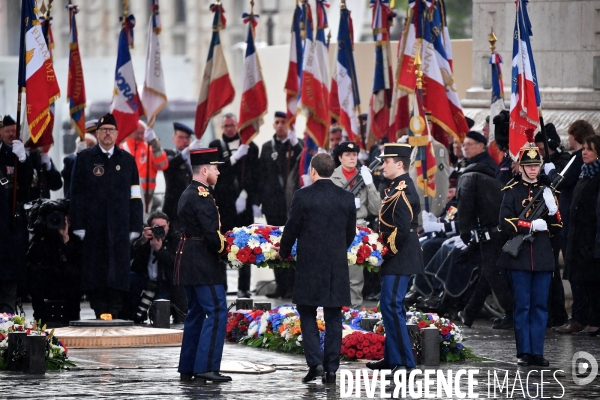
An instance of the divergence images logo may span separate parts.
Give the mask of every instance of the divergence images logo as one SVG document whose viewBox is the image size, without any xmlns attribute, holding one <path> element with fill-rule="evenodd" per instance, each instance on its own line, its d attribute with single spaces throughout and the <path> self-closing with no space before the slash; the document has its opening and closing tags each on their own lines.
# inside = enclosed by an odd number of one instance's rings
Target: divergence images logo
<svg viewBox="0 0 600 400">
<path fill-rule="evenodd" d="M 580 385 L 586 385 L 590 383 L 595 379 L 598 374 L 598 364 L 594 356 L 584 351 L 579 351 L 574 354 L 572 360 L 572 377 L 575 384 Z"/>
</svg>

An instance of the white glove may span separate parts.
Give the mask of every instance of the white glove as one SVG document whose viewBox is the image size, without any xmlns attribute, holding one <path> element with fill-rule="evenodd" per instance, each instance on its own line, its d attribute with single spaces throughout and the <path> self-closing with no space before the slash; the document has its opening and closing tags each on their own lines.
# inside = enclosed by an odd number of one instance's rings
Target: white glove
<svg viewBox="0 0 600 400">
<path fill-rule="evenodd" d="M 318 154 L 325 153 L 323 154 L 328 154 L 328 151 L 325 149 L 321 147 L 319 147 L 317 151 Z"/>
<path fill-rule="evenodd" d="M 404 135 L 400 137 L 397 141 L 397 143 L 401 143 L 405 144 L 408 143 L 408 137 L 409 139 L 408 135 Z"/>
<path fill-rule="evenodd" d="M 157 138 L 155 133 L 153 129 L 151 128 L 146 128 L 145 133 L 144 131 L 144 136 L 146 143 L 150 143 L 153 140 Z"/>
<path fill-rule="evenodd" d="M 557 205 L 553 194 L 550 188 L 549 189 L 548 187 L 544 189 L 543 196 L 545 202 L 548 209 L 548 215 L 552 216 L 555 215 L 558 210 L 558 206 Z"/>
<path fill-rule="evenodd" d="M 358 160 L 361 161 L 367 161 L 369 159 L 369 155 L 364 151 L 360 151 L 358 155 Z"/>
<path fill-rule="evenodd" d="M 379 259 L 375 265 L 377 267 L 381 266 L 384 261 L 383 258 L 380 260 Z"/>
<path fill-rule="evenodd" d="M 373 178 L 371 173 L 367 166 L 362 166 L 360 169 L 360 173 L 363 179 L 365 185 L 369 185 L 373 183 Z"/>
<path fill-rule="evenodd" d="M 298 144 L 298 139 L 295 130 L 289 130 L 288 133 L 288 140 L 291 142 L 289 143 L 293 146 L 297 146 L 295 145 Z"/>
<path fill-rule="evenodd" d="M 130 236 L 130 241 L 137 239 L 140 235 L 140 232 L 130 232 L 129 238 Z"/>
<path fill-rule="evenodd" d="M 196 138 L 191 143 L 188 148 L 189 149 L 188 151 L 192 150 L 196 150 L 201 148 L 202 147 L 201 142 L 201 140 Z"/>
<path fill-rule="evenodd" d="M 461 239 L 460 238 L 459 236 L 455 236 L 449 239 L 448 239 L 442 243 L 442 246 L 449 245 L 455 245 L 456 241 Z"/>
<path fill-rule="evenodd" d="M 84 141 L 82 141 L 76 145 L 76 154 L 77 154 L 86 149 L 87 149 L 87 143 Z"/>
<path fill-rule="evenodd" d="M 72 232 L 82 240 L 84 239 L 85 235 L 85 230 L 75 230 Z"/>
<path fill-rule="evenodd" d="M 52 166 L 50 157 L 48 153 L 43 153 L 41 156 L 41 161 L 44 165 L 45 163 L 46 169 L 47 171 L 51 170 L 51 168 Z"/>
<path fill-rule="evenodd" d="M 254 217 L 258 218 L 262 217 L 263 213 L 262 212 L 260 206 L 256 205 L 252 205 L 253 213 Z"/>
<path fill-rule="evenodd" d="M 240 214 L 246 210 L 246 202 L 248 195 L 246 191 L 242 190 L 235 203 L 236 209 L 237 214 Z"/>
<path fill-rule="evenodd" d="M 309 174 L 304 174 L 301 176 L 303 187 L 306 187 L 312 184 L 312 181 Z"/>
<path fill-rule="evenodd" d="M 546 221 L 542 219 L 537 219 L 531 222 L 531 230 L 532 232 L 537 231 L 544 231 L 548 230 Z"/>
<path fill-rule="evenodd" d="M 443 223 L 434 222 L 428 221 L 424 221 L 423 224 L 423 228 L 424 232 L 428 233 L 433 232 L 445 232 L 444 225 Z"/>
<path fill-rule="evenodd" d="M 21 140 L 13 140 L 12 145 L 12 151 L 17 157 L 20 162 L 25 162 L 26 158 L 26 154 L 24 146 Z"/>
<path fill-rule="evenodd" d="M 556 169 L 555 165 L 553 163 L 549 162 L 544 165 L 544 171 L 547 176 L 552 170 Z"/>
<path fill-rule="evenodd" d="M 247 155 L 249 147 L 249 146 L 245 144 L 241 144 L 239 147 L 231 157 L 237 161 L 239 161 L 243 156 Z"/>
<path fill-rule="evenodd" d="M 432 213 L 431 213 L 424 210 L 422 212 L 422 219 L 423 223 L 428 222 L 437 222 L 438 220 L 436 216 Z"/>
<path fill-rule="evenodd" d="M 467 248 L 468 247 L 460 238 L 460 236 L 457 236 L 457 239 L 454 244 L 456 248 L 460 249 L 458 250 L 463 250 Z"/>
<path fill-rule="evenodd" d="M 360 198 L 356 198 L 354 199 L 355 201 L 355 205 L 356 209 L 360 209 L 361 205 L 361 203 Z"/>
</svg>

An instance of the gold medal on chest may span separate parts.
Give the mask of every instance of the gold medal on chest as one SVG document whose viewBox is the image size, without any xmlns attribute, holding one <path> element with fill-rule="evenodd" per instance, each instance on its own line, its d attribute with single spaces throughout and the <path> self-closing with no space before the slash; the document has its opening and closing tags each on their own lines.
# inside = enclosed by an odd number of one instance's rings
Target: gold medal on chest
<svg viewBox="0 0 600 400">
<path fill-rule="evenodd" d="M 104 170 L 103 165 L 95 165 L 93 169 L 93 174 L 98 177 L 102 176 L 104 174 Z"/>
<path fill-rule="evenodd" d="M 202 186 L 199 186 L 198 188 L 198 192 L 199 196 L 206 197 L 210 194 L 208 190 Z"/>
</svg>

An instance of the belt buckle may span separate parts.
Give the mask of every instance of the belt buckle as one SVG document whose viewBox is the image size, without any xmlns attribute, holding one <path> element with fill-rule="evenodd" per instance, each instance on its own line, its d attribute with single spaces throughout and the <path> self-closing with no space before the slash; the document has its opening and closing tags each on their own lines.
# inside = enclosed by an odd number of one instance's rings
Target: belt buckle
<svg viewBox="0 0 600 400">
<path fill-rule="evenodd" d="M 0 184 L 3 185 L 3 186 L 8 184 L 9 182 L 9 180 L 5 177 L 1 178 L 0 179 Z"/>
</svg>

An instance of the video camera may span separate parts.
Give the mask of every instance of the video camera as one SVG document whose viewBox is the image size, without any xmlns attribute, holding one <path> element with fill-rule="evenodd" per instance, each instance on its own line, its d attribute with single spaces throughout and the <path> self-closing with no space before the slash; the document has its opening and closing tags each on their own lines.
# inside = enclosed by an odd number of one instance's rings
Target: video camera
<svg viewBox="0 0 600 400">
<path fill-rule="evenodd" d="M 54 230 L 63 229 L 66 227 L 65 218 L 69 213 L 70 209 L 70 204 L 68 199 L 51 200 L 47 199 L 39 199 L 25 204 L 24 208 L 28 216 L 28 229 L 31 234 L 38 235 L 42 235 L 49 230 Z"/>
</svg>

